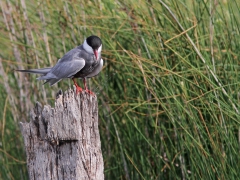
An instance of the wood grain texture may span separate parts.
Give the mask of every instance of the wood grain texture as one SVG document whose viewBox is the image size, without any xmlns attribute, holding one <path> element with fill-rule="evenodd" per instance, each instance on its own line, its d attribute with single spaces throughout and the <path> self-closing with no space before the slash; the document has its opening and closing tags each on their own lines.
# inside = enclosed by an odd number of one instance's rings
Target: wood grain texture
<svg viewBox="0 0 240 180">
<path fill-rule="evenodd" d="M 69 89 L 64 94 L 60 92 L 57 96 L 54 108 L 46 104 L 43 108 L 40 103 L 36 103 L 34 110 L 31 114 L 31 119 L 29 123 L 20 123 L 22 134 L 24 138 L 24 142 L 27 156 L 27 162 L 29 177 L 30 180 L 99 180 L 104 180 L 104 175 L 103 173 L 104 167 L 101 149 L 100 138 L 98 127 L 98 112 L 97 97 L 88 94 L 84 92 L 76 95 L 74 90 Z"/>
</svg>

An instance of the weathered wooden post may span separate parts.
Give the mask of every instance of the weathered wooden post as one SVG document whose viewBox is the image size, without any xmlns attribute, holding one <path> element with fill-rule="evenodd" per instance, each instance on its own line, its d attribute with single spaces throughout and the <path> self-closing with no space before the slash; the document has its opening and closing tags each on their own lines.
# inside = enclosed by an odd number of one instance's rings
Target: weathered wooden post
<svg viewBox="0 0 240 180">
<path fill-rule="evenodd" d="M 30 180 L 104 180 L 104 175 L 103 173 L 104 167 L 101 149 L 100 137 L 98 127 L 98 112 L 97 97 L 83 92 L 77 95 L 74 90 L 69 89 L 64 94 L 60 92 L 55 102 L 55 107 L 53 107 L 46 105 L 42 108 L 41 104 L 37 103 L 35 108 L 31 115 L 31 119 L 29 123 L 20 123 L 24 141 L 27 157 L 27 165 Z"/>
</svg>

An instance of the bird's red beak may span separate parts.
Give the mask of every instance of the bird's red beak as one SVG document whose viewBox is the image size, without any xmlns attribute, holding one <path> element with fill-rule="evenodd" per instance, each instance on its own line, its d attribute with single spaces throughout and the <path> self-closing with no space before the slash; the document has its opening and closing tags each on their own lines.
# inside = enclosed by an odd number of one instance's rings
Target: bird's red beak
<svg viewBox="0 0 240 180">
<path fill-rule="evenodd" d="M 94 54 L 96 58 L 97 61 L 98 58 L 98 50 L 94 50 Z"/>
</svg>

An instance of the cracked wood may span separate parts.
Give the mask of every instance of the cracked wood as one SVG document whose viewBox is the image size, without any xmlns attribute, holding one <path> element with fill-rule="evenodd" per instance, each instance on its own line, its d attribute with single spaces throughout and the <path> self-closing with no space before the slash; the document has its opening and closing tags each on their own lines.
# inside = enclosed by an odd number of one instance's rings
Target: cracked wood
<svg viewBox="0 0 240 180">
<path fill-rule="evenodd" d="M 103 180 L 104 176 L 103 172 L 104 168 L 98 126 L 98 114 L 97 97 L 88 94 L 84 92 L 76 95 L 74 90 L 70 89 L 63 94 L 62 92 L 58 93 L 55 103 L 55 108 L 48 105 L 43 106 L 39 103 L 36 103 L 35 109 L 31 114 L 31 119 L 29 123 L 20 123 L 22 133 L 24 138 L 24 142 L 27 156 L 27 164 L 29 176 L 29 179 L 34 180 Z"/>
</svg>

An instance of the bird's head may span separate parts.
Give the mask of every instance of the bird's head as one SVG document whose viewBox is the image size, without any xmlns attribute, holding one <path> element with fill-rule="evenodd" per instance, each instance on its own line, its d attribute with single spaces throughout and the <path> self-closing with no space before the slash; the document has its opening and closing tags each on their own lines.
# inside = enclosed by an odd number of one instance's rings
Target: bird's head
<svg viewBox="0 0 240 180">
<path fill-rule="evenodd" d="M 89 36 L 85 41 L 84 40 L 83 47 L 87 52 L 95 55 L 95 56 L 97 60 L 101 52 L 102 48 L 102 43 L 100 38 L 94 35 L 91 35 L 93 36 Z"/>
</svg>

